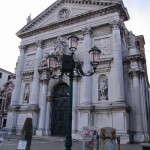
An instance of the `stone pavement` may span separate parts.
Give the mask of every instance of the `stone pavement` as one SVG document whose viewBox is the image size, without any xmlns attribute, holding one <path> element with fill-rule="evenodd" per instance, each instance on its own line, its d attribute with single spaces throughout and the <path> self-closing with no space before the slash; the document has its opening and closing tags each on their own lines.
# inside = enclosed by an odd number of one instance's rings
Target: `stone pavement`
<svg viewBox="0 0 150 150">
<path fill-rule="evenodd" d="M 65 150 L 65 145 L 64 147 L 65 141 L 64 143 L 65 139 L 64 137 L 41 137 L 33 136 L 32 144 L 31 146 L 31 150 Z M 4 142 L 2 146 L 1 145 L 0 150 L 17 150 L 18 144 L 18 142 L 20 138 L 20 136 L 14 136 L 11 135 L 4 137 Z M 120 150 L 142 150 L 142 146 L 141 148 L 140 144 L 127 144 L 125 145 L 125 144 L 120 146 Z M 83 150 L 83 143 L 80 141 L 73 141 L 72 150 Z"/>
</svg>

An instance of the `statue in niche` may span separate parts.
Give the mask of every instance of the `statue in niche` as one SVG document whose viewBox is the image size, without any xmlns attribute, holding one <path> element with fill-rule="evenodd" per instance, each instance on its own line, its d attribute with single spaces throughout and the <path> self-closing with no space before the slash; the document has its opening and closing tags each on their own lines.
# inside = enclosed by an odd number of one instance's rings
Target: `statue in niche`
<svg viewBox="0 0 150 150">
<path fill-rule="evenodd" d="M 28 102 L 27 103 L 29 102 L 29 98 L 30 92 L 29 84 L 26 84 L 24 95 L 24 102 Z"/>
<path fill-rule="evenodd" d="M 108 93 L 107 80 L 104 80 L 104 79 L 100 81 L 99 86 L 99 99 L 103 99 L 107 100 L 108 98 Z"/>
</svg>

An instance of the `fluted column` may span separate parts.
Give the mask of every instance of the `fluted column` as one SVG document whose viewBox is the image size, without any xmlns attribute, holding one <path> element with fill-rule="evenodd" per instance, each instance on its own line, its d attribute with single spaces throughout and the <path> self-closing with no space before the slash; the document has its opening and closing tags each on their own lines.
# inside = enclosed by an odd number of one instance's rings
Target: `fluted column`
<svg viewBox="0 0 150 150">
<path fill-rule="evenodd" d="M 78 79 L 74 79 L 73 84 L 73 101 L 72 116 L 72 120 L 73 118 L 72 123 L 72 132 L 75 133 L 76 133 L 77 129 L 77 112 L 76 108 L 77 110 L 78 100 Z"/>
<path fill-rule="evenodd" d="M 24 68 L 25 52 L 24 54 L 25 48 L 25 47 L 26 46 L 23 45 L 19 46 L 20 50 L 20 54 L 17 67 L 16 72 L 16 76 L 15 85 L 12 96 L 11 102 L 11 106 L 14 106 L 19 104 L 19 101 L 21 89 L 21 82 L 22 84 L 21 74 Z"/>
<path fill-rule="evenodd" d="M 83 42 L 84 46 L 83 51 L 84 49 L 83 63 L 84 61 L 83 66 L 83 70 L 86 74 L 89 71 L 91 71 L 91 67 L 90 60 L 89 50 L 90 50 L 92 46 L 91 29 L 90 27 L 86 27 L 88 28 L 84 28 L 83 31 L 84 38 Z M 83 76 L 81 80 L 81 104 L 87 104 L 85 105 L 91 104 L 91 99 L 92 95 L 91 92 L 92 82 L 92 78 L 91 76 L 85 77 L 87 76 Z"/>
<path fill-rule="evenodd" d="M 122 50 L 121 42 L 120 27 L 120 23 L 118 21 L 114 21 L 112 24 L 112 44 L 114 59 L 114 78 L 115 78 L 113 87 L 115 92 L 114 95 L 114 101 L 119 102 L 124 101 L 124 86 L 123 71 L 123 67 Z"/>
<path fill-rule="evenodd" d="M 38 126 L 38 130 L 42 131 L 41 132 L 41 136 L 42 135 L 45 133 L 43 131 L 45 130 L 45 126 L 46 112 L 46 105 L 47 101 L 46 103 L 47 94 L 48 82 L 48 76 L 49 75 L 45 74 L 43 75 L 42 76 L 41 80 L 42 84 L 42 88 L 40 100 L 41 100 L 40 107 L 39 122 Z"/>
<path fill-rule="evenodd" d="M 39 104 L 38 103 L 39 97 L 40 81 L 40 75 L 38 70 L 42 59 L 43 52 L 42 45 L 42 41 L 39 40 L 37 43 L 38 48 L 37 46 L 37 48 L 36 57 L 34 71 L 33 79 L 32 88 L 31 96 L 31 100 L 30 104 L 35 105 Z"/>
</svg>

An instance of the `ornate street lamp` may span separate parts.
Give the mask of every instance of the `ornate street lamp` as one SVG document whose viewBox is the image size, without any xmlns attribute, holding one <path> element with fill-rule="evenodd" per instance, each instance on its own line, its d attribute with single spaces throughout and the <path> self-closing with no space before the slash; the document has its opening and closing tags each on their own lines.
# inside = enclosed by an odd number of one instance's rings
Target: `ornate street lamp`
<svg viewBox="0 0 150 150">
<path fill-rule="evenodd" d="M 53 55 L 48 56 L 47 59 L 48 65 L 50 70 L 51 78 L 56 79 L 60 78 L 62 77 L 64 73 L 68 76 L 69 76 L 70 85 L 69 88 L 69 96 L 68 107 L 67 124 L 66 140 L 65 143 L 66 150 L 71 150 L 72 144 L 72 103 L 73 85 L 73 79 L 78 76 L 90 76 L 94 74 L 96 70 L 98 63 L 99 65 L 99 60 L 101 51 L 95 46 L 89 51 L 90 57 L 90 62 L 93 67 L 94 68 L 90 71 L 89 71 L 86 73 L 83 72 L 82 67 L 80 62 L 75 62 L 74 58 L 73 57 L 74 53 L 77 49 L 79 38 L 75 35 L 74 34 L 68 38 L 69 42 L 69 49 L 71 52 L 71 54 L 69 55 L 63 55 L 62 59 L 61 68 L 61 75 L 58 76 L 54 74 L 57 62 L 57 58 Z"/>
</svg>

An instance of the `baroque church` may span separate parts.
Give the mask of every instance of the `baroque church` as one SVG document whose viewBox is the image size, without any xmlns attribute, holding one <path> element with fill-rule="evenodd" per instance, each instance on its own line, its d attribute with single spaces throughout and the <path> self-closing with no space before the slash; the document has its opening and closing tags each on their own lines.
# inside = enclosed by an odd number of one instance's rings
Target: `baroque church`
<svg viewBox="0 0 150 150">
<path fill-rule="evenodd" d="M 73 58 L 82 63 L 82 70 L 85 72 L 91 71 L 91 67 L 89 53 L 90 49 L 95 46 L 100 49 L 101 53 L 95 74 L 91 76 L 82 76 L 74 77 L 73 81 L 72 108 L 72 135 L 73 139 L 81 139 L 83 127 L 88 126 L 94 126 L 98 130 L 104 127 L 112 127 L 116 129 L 117 133 L 120 137 L 121 143 L 128 143 L 132 141 L 139 142 L 149 141 L 150 127 L 150 107 L 149 84 L 147 73 L 144 43 L 144 35 L 137 36 L 126 28 L 125 24 L 130 18 L 127 9 L 124 5 L 123 0 L 57 0 L 32 20 L 29 15 L 27 20 L 27 24 L 16 33 L 21 40 L 19 48 L 20 54 L 16 68 L 16 78 L 10 106 L 8 110 L 6 129 L 9 134 L 20 134 L 25 120 L 28 116 L 33 119 L 33 134 L 39 136 L 65 136 L 67 118 L 69 94 L 69 77 L 65 75 L 58 79 L 52 79 L 49 67 L 47 63 L 47 56 L 53 54 L 56 58 L 61 60 L 63 55 L 70 55 L 68 39 L 73 33 L 79 38 L 77 49 Z M 60 66 L 55 70 L 53 70 L 53 74 L 59 75 L 61 72 Z"/>
</svg>

